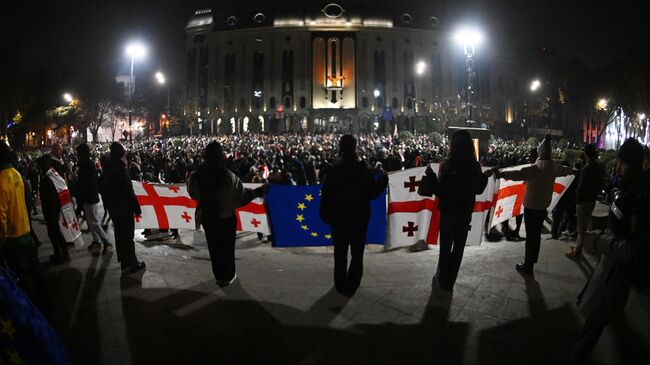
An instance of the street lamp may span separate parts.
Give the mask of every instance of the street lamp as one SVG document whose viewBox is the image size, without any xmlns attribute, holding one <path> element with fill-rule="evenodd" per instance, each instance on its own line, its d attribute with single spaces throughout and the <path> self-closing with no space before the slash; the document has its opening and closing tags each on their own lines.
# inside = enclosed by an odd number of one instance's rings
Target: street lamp
<svg viewBox="0 0 650 365">
<path fill-rule="evenodd" d="M 415 70 L 417 75 L 421 75 L 425 72 L 426 68 L 426 64 L 425 62 L 420 60 L 420 61 L 417 62 L 415 66 Z"/>
<path fill-rule="evenodd" d="M 600 98 L 602 99 L 599 99 L 596 105 L 596 108 L 597 110 L 606 111 L 608 107 L 608 100 L 604 98 Z"/>
<path fill-rule="evenodd" d="M 537 91 L 541 86 L 541 84 L 540 80 L 536 79 L 532 81 L 530 85 L 530 91 L 533 92 Z"/>
<path fill-rule="evenodd" d="M 74 100 L 73 96 L 69 93 L 64 93 L 63 96 L 64 101 L 68 103 L 68 104 L 72 102 Z"/>
<path fill-rule="evenodd" d="M 170 112 L 170 88 L 165 75 L 160 71 L 159 71 L 155 73 L 155 77 L 158 84 L 162 86 L 162 85 L 166 85 L 167 89 L 167 97 L 166 112 L 168 116 Z"/>
<path fill-rule="evenodd" d="M 130 76 L 129 95 L 129 110 L 128 114 L 129 132 L 129 140 L 132 141 L 132 118 L 133 100 L 135 89 L 135 83 L 134 68 L 135 60 L 143 58 L 146 56 L 147 50 L 145 46 L 138 42 L 132 42 L 127 45 L 125 49 L 126 54 L 131 58 Z"/>
<path fill-rule="evenodd" d="M 468 109 L 468 124 L 475 123 L 472 119 L 472 102 L 471 98 L 473 91 L 473 80 L 475 76 L 474 67 L 474 61 L 475 47 L 482 42 L 484 37 L 482 32 L 476 29 L 465 27 L 456 31 L 454 37 L 457 43 L 463 46 L 464 52 L 466 59 L 467 81 L 467 89 L 466 93 Z"/>
</svg>

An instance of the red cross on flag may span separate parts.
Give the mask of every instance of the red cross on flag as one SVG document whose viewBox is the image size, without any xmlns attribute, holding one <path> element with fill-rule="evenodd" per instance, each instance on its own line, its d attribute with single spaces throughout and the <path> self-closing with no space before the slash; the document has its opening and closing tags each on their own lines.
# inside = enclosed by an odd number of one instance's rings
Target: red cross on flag
<svg viewBox="0 0 650 365">
<path fill-rule="evenodd" d="M 58 221 L 60 230 L 66 242 L 74 242 L 75 247 L 79 248 L 84 245 L 84 243 L 74 208 L 72 197 L 65 180 L 52 168 L 46 172 L 46 176 L 51 180 L 56 190 L 58 198 L 61 208 Z"/>
<path fill-rule="evenodd" d="M 526 186 L 523 181 L 514 181 L 501 178 L 496 180 L 496 184 L 494 190 L 494 207 L 491 218 L 490 228 L 513 217 L 523 214 L 523 205 Z M 550 205 L 547 209 L 549 211 L 553 209 L 563 194 L 572 182 L 575 176 L 573 175 L 558 177 L 555 180 L 552 199 Z M 529 165 L 522 165 L 504 169 L 506 171 L 519 170 Z M 494 179 L 489 180 L 494 181 Z"/>
<path fill-rule="evenodd" d="M 197 202 L 189 197 L 186 186 L 182 184 L 170 185 L 149 183 L 136 181 L 132 181 L 135 194 L 141 207 L 142 212 L 141 216 L 134 217 L 136 229 L 167 229 L 171 228 L 192 229 L 196 229 L 195 212 L 197 206 Z"/>
<path fill-rule="evenodd" d="M 438 239 L 440 214 L 438 207 L 438 200 L 435 196 L 430 198 L 417 195 L 417 189 L 427 167 L 419 167 L 389 174 L 389 204 L 388 208 L 389 230 L 387 244 L 389 248 L 412 245 L 418 241 L 423 240 L 430 244 L 437 244 Z M 488 179 L 488 184 L 483 192 L 477 195 L 467 240 L 467 245 L 479 245 L 482 240 L 486 217 L 490 211 L 495 184 L 493 179 Z M 430 164 L 435 174 L 439 174 L 439 164 Z"/>
<path fill-rule="evenodd" d="M 256 198 L 247 205 L 236 210 L 237 219 L 237 231 L 257 232 L 266 235 L 271 235 L 266 209 L 262 198 Z M 244 188 L 255 189 L 263 184 L 247 184 L 244 184 Z"/>
</svg>

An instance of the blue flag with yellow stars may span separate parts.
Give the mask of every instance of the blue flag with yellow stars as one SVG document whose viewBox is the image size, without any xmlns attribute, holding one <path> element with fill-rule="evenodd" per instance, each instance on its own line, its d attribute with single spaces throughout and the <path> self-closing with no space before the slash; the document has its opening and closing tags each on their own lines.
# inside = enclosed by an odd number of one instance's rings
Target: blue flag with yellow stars
<svg viewBox="0 0 650 365">
<path fill-rule="evenodd" d="M 17 365 L 26 364 L 48 364 L 57 365 L 70 364 L 65 350 L 56 334 L 45 319 L 29 300 L 15 282 L 12 274 L 0 265 L 0 364 L 13 364 Z"/>
<path fill-rule="evenodd" d="M 330 227 L 320 219 L 320 185 L 297 186 L 277 185 L 271 184 L 265 199 L 268 215 L 270 220 L 273 237 L 273 246 L 280 247 L 323 246 L 333 245 Z M 384 192 L 371 202 L 371 215 L 367 232 L 366 243 L 384 244 L 386 236 L 386 193 Z"/>
</svg>

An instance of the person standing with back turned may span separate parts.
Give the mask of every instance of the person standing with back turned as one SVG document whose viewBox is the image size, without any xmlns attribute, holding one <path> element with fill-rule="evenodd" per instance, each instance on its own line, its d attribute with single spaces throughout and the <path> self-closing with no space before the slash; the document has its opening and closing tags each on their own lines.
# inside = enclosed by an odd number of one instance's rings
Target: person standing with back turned
<svg viewBox="0 0 650 365">
<path fill-rule="evenodd" d="M 422 187 L 424 191 L 433 193 L 439 199 L 440 221 L 440 252 L 438 266 L 432 283 L 442 289 L 453 290 L 461 263 L 475 203 L 475 196 L 483 192 L 486 186 L 492 170 L 482 173 L 481 168 L 475 157 L 473 143 L 469 132 L 465 130 L 458 130 L 451 136 L 449 158 L 440 165 L 440 175 L 439 179 L 428 164 L 422 184 L 429 185 Z"/>
<path fill-rule="evenodd" d="M 501 171 L 497 170 L 495 174 L 497 178 L 503 178 L 515 181 L 526 181 L 526 188 L 524 199 L 524 220 L 526 233 L 525 250 L 525 260 L 516 265 L 516 269 L 523 274 L 532 275 L 534 265 L 538 260 L 540 250 L 542 225 L 547 215 L 547 209 L 551 202 L 556 177 L 569 175 L 574 172 L 572 168 L 555 164 L 552 159 L 551 137 L 548 133 L 538 147 L 538 158 L 536 162 L 519 170 L 509 171 Z"/>
<path fill-rule="evenodd" d="M 340 141 L 340 160 L 328 168 L 324 178 L 321 193 L 320 217 L 325 223 L 330 225 L 334 244 L 334 257 L 335 261 L 334 278 L 336 290 L 347 295 L 352 295 L 360 285 L 363 271 L 363 256 L 366 240 L 367 227 L 370 219 L 371 208 L 370 201 L 379 196 L 386 188 L 389 179 L 385 174 L 375 181 L 370 170 L 365 162 L 359 160 L 356 152 L 357 140 L 353 135 L 343 135 Z M 348 270 L 347 263 L 348 249 L 350 249 L 352 257 Z"/>
</svg>

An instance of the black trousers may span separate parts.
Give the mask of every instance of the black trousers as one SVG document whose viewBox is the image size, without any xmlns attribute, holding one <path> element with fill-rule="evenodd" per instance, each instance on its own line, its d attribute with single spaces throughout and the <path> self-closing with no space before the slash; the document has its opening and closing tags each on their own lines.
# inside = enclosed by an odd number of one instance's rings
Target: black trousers
<svg viewBox="0 0 650 365">
<path fill-rule="evenodd" d="M 215 212 L 211 212 L 207 209 L 203 211 L 202 222 L 205 232 L 209 252 L 214 276 L 217 281 L 229 281 L 234 277 L 236 272 L 235 261 L 236 219 L 234 213 L 231 217 L 225 218 L 220 218 L 216 216 Z"/>
<path fill-rule="evenodd" d="M 457 277 L 462 260 L 467 237 L 471 220 L 471 215 L 458 217 L 448 216 L 441 214 L 440 221 L 440 252 L 436 276 L 439 286 L 446 288 L 453 288 Z"/>
<path fill-rule="evenodd" d="M 138 261 L 135 253 L 134 232 L 134 217 L 133 213 L 111 212 L 111 216 L 113 220 L 115 240 L 115 247 L 118 261 L 124 266 L 134 266 L 138 264 Z"/>
<path fill-rule="evenodd" d="M 605 326 L 605 324 L 599 321 L 587 319 L 582 329 L 579 337 L 572 351 L 571 355 L 570 364 L 575 365 L 587 364 L 593 349 L 601 336 Z"/>
<path fill-rule="evenodd" d="M 525 249 L 525 262 L 533 264 L 537 263 L 540 251 L 541 237 L 541 232 L 544 220 L 547 215 L 547 210 L 539 210 L 524 208 L 524 217 L 526 234 Z"/>
<path fill-rule="evenodd" d="M 61 232 L 59 225 L 58 220 L 46 219 L 46 224 L 48 236 L 51 242 L 53 248 L 53 252 L 54 257 L 59 258 L 65 258 L 69 256 L 67 245 L 66 241 Z"/>
<path fill-rule="evenodd" d="M 356 290 L 360 285 L 363 272 L 363 256 L 365 248 L 366 238 L 367 224 L 351 225 L 342 225 L 332 224 L 331 226 L 334 245 L 334 278 L 335 286 L 338 291 L 349 290 Z M 351 259 L 349 269 L 347 264 L 348 252 L 351 251 Z"/>
</svg>

